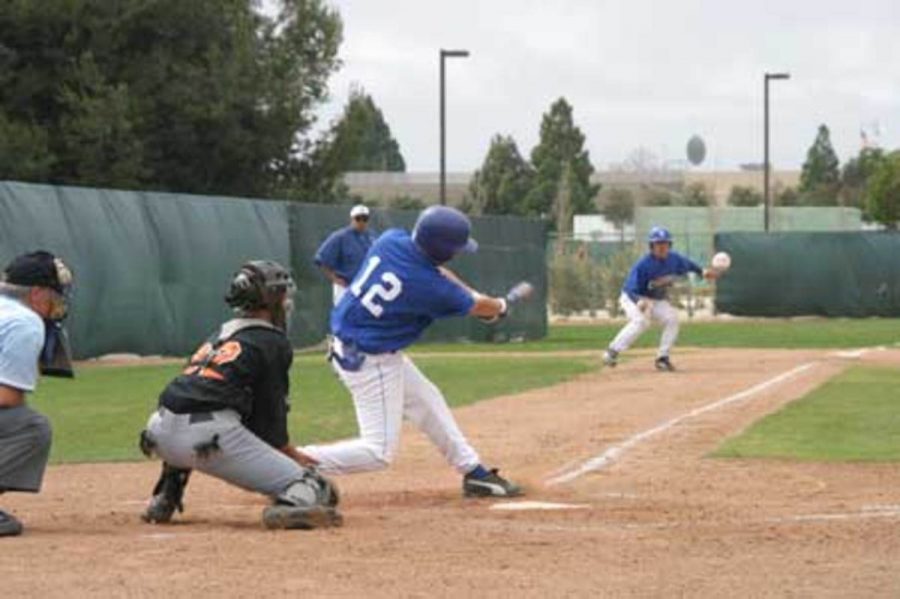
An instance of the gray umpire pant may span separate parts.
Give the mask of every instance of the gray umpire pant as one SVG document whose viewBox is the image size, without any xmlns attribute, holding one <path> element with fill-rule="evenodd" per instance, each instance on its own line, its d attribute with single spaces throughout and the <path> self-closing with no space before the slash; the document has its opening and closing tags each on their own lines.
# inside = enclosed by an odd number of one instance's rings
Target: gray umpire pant
<svg viewBox="0 0 900 599">
<path fill-rule="evenodd" d="M 38 492 L 41 487 L 51 445 L 52 431 L 49 421 L 46 417 L 24 405 L 13 407 L 0 408 L 0 492 L 7 491 Z"/>
<path fill-rule="evenodd" d="M 244 426 L 238 413 L 232 410 L 225 410 L 208 413 L 176 414 L 164 408 L 160 408 L 149 419 L 147 430 L 151 438 L 156 443 L 155 452 L 168 464 L 178 468 L 195 469 L 250 491 L 261 493 L 275 498 L 292 484 L 302 479 L 306 470 L 296 462 L 263 441 Z M 211 443 L 215 439 L 216 448 L 207 454 L 197 452 L 196 447 Z"/>
</svg>

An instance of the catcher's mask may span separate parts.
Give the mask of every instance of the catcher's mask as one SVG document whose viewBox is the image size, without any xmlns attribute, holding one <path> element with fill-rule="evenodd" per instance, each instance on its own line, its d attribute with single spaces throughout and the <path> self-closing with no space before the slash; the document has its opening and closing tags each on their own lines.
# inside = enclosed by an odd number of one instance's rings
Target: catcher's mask
<svg viewBox="0 0 900 599">
<path fill-rule="evenodd" d="M 39 359 L 39 364 L 42 374 L 70 378 L 74 376 L 71 360 L 71 351 L 63 322 L 67 316 L 72 294 L 73 278 L 72 272 L 62 259 L 46 251 L 41 250 L 17 256 L 6 268 L 0 280 L 6 284 L 24 288 L 31 287 L 47 289 L 50 294 L 49 311 L 44 315 L 45 333 L 45 340 Z"/>
<path fill-rule="evenodd" d="M 276 262 L 268 260 L 254 260 L 245 263 L 233 277 L 229 291 L 225 298 L 226 303 L 235 311 L 242 314 L 265 309 L 271 314 L 273 324 L 286 332 L 293 306 L 293 298 L 296 287 L 289 271 Z"/>
</svg>

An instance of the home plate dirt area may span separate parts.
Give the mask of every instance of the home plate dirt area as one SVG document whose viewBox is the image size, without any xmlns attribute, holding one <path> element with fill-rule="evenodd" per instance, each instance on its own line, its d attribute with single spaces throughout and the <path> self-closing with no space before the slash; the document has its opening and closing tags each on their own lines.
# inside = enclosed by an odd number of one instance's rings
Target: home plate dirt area
<svg viewBox="0 0 900 599">
<path fill-rule="evenodd" d="M 158 463 L 58 466 L 50 469 L 42 495 L 4 495 L 4 506 L 20 516 L 29 528 L 23 537 L 0 541 L 2 597 L 159 596 L 558 596 L 898 596 L 900 589 L 900 468 L 895 464 L 844 464 L 707 458 L 722 441 L 861 360 L 900 365 L 900 349 L 842 356 L 827 351 L 685 350 L 678 354 L 679 373 L 657 373 L 647 355 L 554 387 L 480 403 L 456 411 L 462 427 L 487 462 L 528 487 L 521 501 L 464 500 L 460 493 L 460 479 L 416 430 L 406 430 L 400 457 L 390 471 L 337 479 L 343 493 L 344 527 L 319 531 L 265 531 L 259 520 L 265 500 L 200 475 L 192 477 L 185 499 L 186 510 L 172 526 L 149 526 L 137 518 L 157 477 Z"/>
</svg>

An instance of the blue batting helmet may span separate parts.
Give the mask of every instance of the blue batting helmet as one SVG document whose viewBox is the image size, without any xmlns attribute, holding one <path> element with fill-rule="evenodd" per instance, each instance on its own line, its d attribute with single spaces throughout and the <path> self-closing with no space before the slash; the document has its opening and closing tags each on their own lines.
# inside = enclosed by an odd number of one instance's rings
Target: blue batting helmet
<svg viewBox="0 0 900 599">
<path fill-rule="evenodd" d="M 471 253 L 477 252 L 478 243 L 470 237 L 471 224 L 467 216 L 458 210 L 445 206 L 432 206 L 422 212 L 417 219 L 412 235 L 412 239 L 421 250 L 436 263 L 440 264 L 448 261 L 460 252 Z"/>
<path fill-rule="evenodd" d="M 657 243 L 667 243 L 672 244 L 673 240 L 671 233 L 666 228 L 659 226 L 653 226 L 648 235 L 648 241 L 650 244 Z"/>
</svg>

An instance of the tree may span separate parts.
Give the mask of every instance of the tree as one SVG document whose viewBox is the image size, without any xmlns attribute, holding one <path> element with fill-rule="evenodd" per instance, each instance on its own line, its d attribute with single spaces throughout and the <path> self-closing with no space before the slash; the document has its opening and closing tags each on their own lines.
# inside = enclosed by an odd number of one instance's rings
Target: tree
<svg viewBox="0 0 900 599">
<path fill-rule="evenodd" d="M 531 154 L 531 161 L 535 172 L 534 181 L 526 201 L 528 215 L 550 215 L 563 180 L 563 173 L 566 163 L 571 170 L 571 178 L 567 178 L 567 184 L 571 186 L 571 212 L 575 214 L 596 212 L 594 200 L 601 186 L 589 182 L 594 169 L 590 161 L 589 152 L 584 149 L 585 136 L 574 123 L 572 106 L 563 98 L 559 98 L 543 116 L 540 131 L 540 141 Z"/>
<path fill-rule="evenodd" d="M 420 198 L 407 195 L 400 195 L 393 198 L 388 202 L 389 208 L 400 210 L 415 210 L 417 211 L 425 209 L 428 205 Z"/>
<path fill-rule="evenodd" d="M 841 184 L 841 199 L 843 205 L 861 208 L 865 209 L 865 198 L 867 185 L 869 180 L 877 168 L 884 159 L 884 152 L 879 148 L 866 147 L 862 149 L 857 156 L 847 161 L 842 169 Z"/>
<path fill-rule="evenodd" d="M 575 177 L 571 162 L 566 161 L 564 164 L 553 205 L 553 211 L 557 233 L 564 238 L 571 235 L 573 227 L 574 207 L 573 198 L 574 200 Z M 559 247 L 564 246 L 561 243 Z"/>
<path fill-rule="evenodd" d="M 712 197 L 706 186 L 700 182 L 695 182 L 688 185 L 685 190 L 683 196 L 683 203 L 685 206 L 698 207 L 707 207 L 712 205 L 713 201 Z"/>
<path fill-rule="evenodd" d="M 761 192 L 749 186 L 733 186 L 729 194 L 728 203 L 730 206 L 741 207 L 755 207 L 763 204 L 763 197 Z"/>
<path fill-rule="evenodd" d="M 800 195 L 795 187 L 786 187 L 783 189 L 776 192 L 774 199 L 774 204 L 778 206 L 796 206 L 800 205 Z"/>
<path fill-rule="evenodd" d="M 332 127 L 332 140 L 330 150 L 345 171 L 379 171 L 404 172 L 406 168 L 405 162 L 401 154 L 398 142 L 394 139 L 381 111 L 375 104 L 371 96 L 360 89 L 354 89 L 340 119 Z"/>
<path fill-rule="evenodd" d="M 286 186 L 297 185 L 291 178 L 304 169 L 309 180 L 317 163 L 307 159 L 318 146 L 309 136 L 316 106 L 326 98 L 328 77 L 338 66 L 337 51 L 341 38 L 341 18 L 321 0 L 280 0 L 275 17 L 261 14 L 252 0 L 120 0 L 8 0 L 0 14 L 0 113 L 8 128 L 28 133 L 34 147 L 46 151 L 47 158 L 38 168 L 32 160 L 0 162 L 3 177 L 49 182 L 217 194 L 269 196 Z"/>
<path fill-rule="evenodd" d="M 628 189 L 616 188 L 610 191 L 603 212 L 604 216 L 619 230 L 622 243 L 624 243 L 624 230 L 626 225 L 634 222 L 635 203 L 634 196 Z"/>
<path fill-rule="evenodd" d="M 897 230 L 900 219 L 900 151 L 895 151 L 880 161 L 868 184 L 867 196 L 867 209 L 872 218 L 891 230 Z"/>
<path fill-rule="evenodd" d="M 673 205 L 673 194 L 669 191 L 663 188 L 657 187 L 646 187 L 642 189 L 643 201 L 643 205 L 651 207 L 660 207 Z"/>
<path fill-rule="evenodd" d="M 7 119 L 4 114 L 0 111 L 0 179 L 16 179 L 24 181 L 42 181 L 47 179 L 56 159 L 50 154 L 48 136 L 46 130 L 36 125 L 25 122 L 13 122 Z"/>
<path fill-rule="evenodd" d="M 525 201 L 529 191 L 533 176 L 532 168 L 521 155 L 514 139 L 510 136 L 496 135 L 492 140 L 487 154 L 480 169 L 475 172 L 469 186 L 467 201 L 472 207 L 473 212 L 479 214 L 524 214 L 526 210 Z"/>
<path fill-rule="evenodd" d="M 810 205 L 833 205 L 837 203 L 837 196 L 840 180 L 839 161 L 831 143 L 829 128 L 822 123 L 819 128 L 813 144 L 808 151 L 806 160 L 803 165 L 800 182 L 799 191 L 805 198 L 803 203 Z"/>
<path fill-rule="evenodd" d="M 56 158 L 60 173 L 61 182 L 77 184 L 87 181 L 97 187 L 138 187 L 145 174 L 143 142 L 135 133 L 134 121 L 129 114 L 129 90 L 124 84 L 114 85 L 105 81 L 91 53 L 85 53 L 73 71 L 72 82 L 62 87 L 60 102 L 63 112 L 59 124 L 61 139 L 57 147 Z"/>
</svg>

